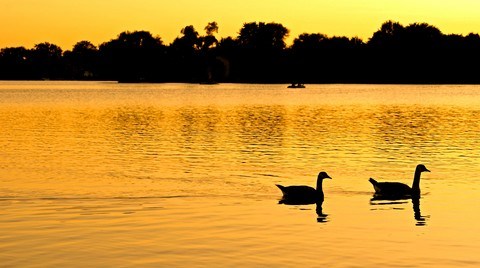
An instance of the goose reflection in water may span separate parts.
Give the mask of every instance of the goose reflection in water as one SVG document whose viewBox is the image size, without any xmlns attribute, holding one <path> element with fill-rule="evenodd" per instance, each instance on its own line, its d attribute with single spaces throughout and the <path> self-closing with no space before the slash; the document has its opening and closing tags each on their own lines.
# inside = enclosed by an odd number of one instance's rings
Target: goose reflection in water
<svg viewBox="0 0 480 268">
<path fill-rule="evenodd" d="M 412 198 L 412 201 L 414 213 L 414 217 L 417 222 L 416 225 L 419 226 L 424 226 L 426 225 L 426 221 L 424 216 L 421 215 L 420 206 L 420 198 Z"/>
<path fill-rule="evenodd" d="M 317 203 L 316 205 L 317 221 L 319 223 L 324 223 L 328 221 L 327 216 L 328 218 L 328 214 L 323 214 L 322 203 Z"/>
<path fill-rule="evenodd" d="M 429 216 L 422 216 L 420 206 L 420 197 L 416 196 L 412 197 L 410 196 L 406 196 L 402 197 L 396 196 L 395 197 L 376 194 L 375 193 L 370 201 L 371 206 L 386 205 L 397 205 L 404 204 L 408 203 L 408 200 L 411 200 L 414 214 L 414 218 L 416 221 L 416 226 L 426 226 L 426 219 Z"/>
<path fill-rule="evenodd" d="M 323 211 L 322 204 L 323 206 L 323 201 L 315 202 L 297 202 L 292 200 L 286 199 L 281 199 L 278 203 L 280 204 L 296 206 L 303 205 L 311 205 L 315 204 L 316 206 L 315 211 L 316 209 L 317 218 L 317 222 L 322 223 L 324 223 L 328 221 L 327 216 L 328 218 L 328 214 L 324 214 Z"/>
</svg>

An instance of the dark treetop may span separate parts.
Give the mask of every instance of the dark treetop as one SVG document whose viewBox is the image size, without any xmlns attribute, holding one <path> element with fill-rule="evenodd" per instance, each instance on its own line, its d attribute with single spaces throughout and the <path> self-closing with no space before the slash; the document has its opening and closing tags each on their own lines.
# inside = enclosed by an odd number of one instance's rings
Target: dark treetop
<svg viewBox="0 0 480 268">
<path fill-rule="evenodd" d="M 204 36 L 188 25 L 181 30 L 181 35 L 168 45 L 164 44 L 161 39 L 146 31 L 124 32 L 114 39 L 96 46 L 88 41 L 80 41 L 70 51 L 64 51 L 58 46 L 47 42 L 38 44 L 30 50 L 20 46 L 0 49 L 0 80 L 64 79 L 69 80 L 113 80 L 125 82 L 214 82 L 289 83 L 480 83 L 480 35 L 471 33 L 465 36 L 453 34 L 445 35 L 437 27 L 424 23 L 415 23 L 405 26 L 393 21 L 386 21 L 366 43 L 359 38 L 329 37 L 320 33 L 304 33 L 295 38 L 290 47 L 284 42 L 290 31 L 280 23 L 245 23 L 236 37 L 229 37 L 218 40 L 215 36 L 219 28 L 216 22 L 207 23 Z"/>
</svg>

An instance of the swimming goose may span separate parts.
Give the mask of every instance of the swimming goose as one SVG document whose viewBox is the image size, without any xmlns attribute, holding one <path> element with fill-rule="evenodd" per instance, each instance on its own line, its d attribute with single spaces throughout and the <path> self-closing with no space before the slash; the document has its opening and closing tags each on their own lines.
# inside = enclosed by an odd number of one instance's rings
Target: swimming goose
<svg viewBox="0 0 480 268">
<path fill-rule="evenodd" d="M 290 204 L 307 204 L 320 203 L 324 201 L 324 196 L 322 186 L 323 179 L 332 179 L 326 172 L 319 172 L 317 179 L 317 185 L 316 189 L 312 187 L 303 185 L 297 186 L 284 186 L 277 184 L 275 185 L 283 192 L 283 197 L 281 203 Z"/>
<path fill-rule="evenodd" d="M 415 170 L 413 183 L 411 188 L 405 184 L 397 182 L 378 182 L 372 178 L 369 179 L 373 186 L 375 190 L 375 194 L 386 196 L 396 196 L 400 197 L 411 196 L 420 196 L 420 177 L 422 172 L 431 172 L 422 164 L 418 164 Z"/>
</svg>

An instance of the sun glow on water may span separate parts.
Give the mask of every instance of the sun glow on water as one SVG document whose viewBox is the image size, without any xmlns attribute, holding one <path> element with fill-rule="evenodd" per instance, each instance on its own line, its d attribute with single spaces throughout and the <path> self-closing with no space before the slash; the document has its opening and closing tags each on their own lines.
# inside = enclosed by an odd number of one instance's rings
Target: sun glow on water
<svg viewBox="0 0 480 268">
<path fill-rule="evenodd" d="M 479 200 L 480 162 L 478 133 L 479 123 L 480 87 L 473 85 L 458 86 L 378 85 L 309 85 L 304 89 L 289 89 L 284 85 L 223 84 L 211 86 L 186 84 L 130 84 L 83 82 L 0 82 L 0 185 L 1 263 L 7 266 L 104 266 L 138 267 L 147 264 L 157 267 L 188 266 L 281 266 L 288 262 L 293 267 L 322 265 L 371 266 L 394 263 L 403 267 L 421 264 L 426 267 L 457 266 L 463 263 L 480 264 L 477 252 L 480 232 L 476 204 Z M 373 189 L 367 178 L 411 184 L 415 165 L 424 163 L 432 172 L 421 176 L 422 197 L 417 205 L 408 199 L 389 202 L 372 202 Z M 325 201 L 322 206 L 277 204 L 282 195 L 274 184 L 314 186 L 319 170 L 325 170 L 333 179 L 324 182 Z"/>
</svg>

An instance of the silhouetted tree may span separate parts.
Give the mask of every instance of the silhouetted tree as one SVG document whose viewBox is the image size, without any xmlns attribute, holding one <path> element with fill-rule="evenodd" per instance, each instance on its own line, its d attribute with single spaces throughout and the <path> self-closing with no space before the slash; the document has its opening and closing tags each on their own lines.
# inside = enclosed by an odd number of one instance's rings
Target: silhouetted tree
<svg viewBox="0 0 480 268">
<path fill-rule="evenodd" d="M 357 38 L 338 37 L 336 36 L 330 38 L 323 34 L 310 34 L 304 33 L 294 40 L 290 49 L 294 64 L 292 73 L 296 71 L 296 79 L 306 82 L 333 82 L 341 79 L 349 83 L 351 79 L 360 77 L 355 73 L 349 73 L 352 68 L 358 68 L 358 62 L 362 62 L 360 56 L 362 52 L 361 50 L 365 45 L 361 39 Z"/>
<path fill-rule="evenodd" d="M 258 23 L 252 22 L 250 23 L 245 23 L 240 31 L 238 36 L 238 40 L 241 46 L 245 48 L 253 49 L 266 50 L 270 50 L 274 49 L 279 50 L 286 48 L 285 38 L 288 37 L 289 30 L 282 25 L 277 23 L 266 23 L 262 22 Z"/>
<path fill-rule="evenodd" d="M 123 32 L 115 39 L 100 45 L 100 53 L 103 59 L 104 76 L 113 79 L 124 81 L 152 81 L 165 79 L 162 75 L 164 71 L 163 64 L 165 48 L 160 37 L 153 37 L 152 34 L 146 31 L 135 31 L 133 32 Z"/>
<path fill-rule="evenodd" d="M 442 49 L 443 36 L 439 29 L 426 23 L 414 23 L 405 27 L 397 22 L 388 21 L 383 24 L 379 31 L 375 32 L 368 44 L 370 49 L 370 54 L 372 73 L 374 73 L 384 82 L 393 82 L 401 80 L 407 83 L 433 82 L 442 70 Z"/>
<path fill-rule="evenodd" d="M 218 29 L 219 29 L 217 22 L 213 21 L 214 22 L 209 22 L 205 28 L 203 29 L 205 30 L 207 35 L 214 35 L 214 33 L 218 33 Z"/>
<path fill-rule="evenodd" d="M 42 43 L 36 44 L 33 50 L 31 50 L 31 57 L 30 57 L 33 69 L 33 76 L 37 79 L 62 79 L 65 75 L 65 66 L 63 65 L 62 50 L 59 46 L 46 42 Z"/>
<path fill-rule="evenodd" d="M 203 65 L 200 59 L 199 51 L 202 46 L 202 39 L 199 34 L 192 25 L 190 25 L 183 28 L 181 31 L 182 36 L 175 39 L 169 47 L 169 53 L 171 66 L 173 71 L 172 76 L 174 80 L 180 81 L 197 82 L 201 80 L 202 72 L 199 70 Z"/>
<path fill-rule="evenodd" d="M 169 46 L 164 46 L 161 39 L 146 31 L 122 32 L 116 38 L 102 44 L 98 48 L 89 41 L 80 41 L 69 51 L 63 52 L 61 48 L 48 42 L 37 44 L 32 50 L 22 47 L 4 48 L 0 50 L 0 79 L 107 79 L 138 82 L 142 81 L 157 82 L 169 81 L 188 82 L 222 81 L 229 82 L 279 82 L 334 83 L 338 82 L 375 83 L 480 83 L 480 36 L 474 32 L 467 35 L 451 34 L 445 35 L 437 27 L 424 23 L 413 23 L 405 26 L 391 20 L 383 23 L 366 43 L 357 37 L 350 38 L 339 36 L 329 37 L 320 33 L 304 33 L 295 38 L 291 46 L 287 47 L 285 40 L 290 30 L 277 23 L 252 22 L 244 24 L 236 37 L 217 39 L 218 27 L 217 22 L 209 22 L 204 29 L 206 34 L 200 35 L 191 24 L 183 28 L 180 35 Z"/>
<path fill-rule="evenodd" d="M 93 79 L 98 77 L 98 64 L 100 59 L 99 56 L 99 51 L 97 47 L 88 41 L 80 41 L 75 44 L 72 51 L 68 51 L 64 52 L 64 57 L 70 68 L 73 79 Z"/>
<path fill-rule="evenodd" d="M 177 49 L 181 52 L 187 54 L 194 54 L 196 50 L 198 50 L 201 46 L 201 39 L 198 32 L 195 30 L 194 26 L 190 25 L 185 27 L 180 32 L 184 35 L 183 36 L 176 38 L 171 45 L 175 49 Z"/>
<path fill-rule="evenodd" d="M 239 45 L 237 40 L 231 37 L 222 38 L 219 42 L 215 49 L 215 54 L 219 60 L 221 60 L 223 64 L 223 75 L 226 79 L 228 77 L 228 82 L 241 82 L 238 74 L 242 72 L 235 69 L 240 67 L 240 56 L 241 58 L 240 52 Z"/>
<path fill-rule="evenodd" d="M 327 39 L 326 35 L 319 33 L 307 34 L 309 33 L 303 33 L 294 39 L 292 46 L 290 48 L 290 72 L 292 83 L 300 83 L 311 82 L 315 80 L 322 79 L 321 77 L 325 75 L 326 65 L 326 58 L 325 42 Z"/>
<path fill-rule="evenodd" d="M 437 28 L 433 26 L 426 23 L 413 23 L 404 28 L 404 34 L 401 39 L 403 44 L 409 48 L 422 49 L 430 49 L 438 47 L 440 43 L 442 35 L 441 31 Z"/>
<path fill-rule="evenodd" d="M 400 23 L 389 20 L 381 25 L 380 29 L 374 33 L 368 42 L 368 46 L 379 49 L 390 48 L 396 48 L 400 47 L 401 39 L 405 29 Z"/>
<path fill-rule="evenodd" d="M 443 35 L 440 44 L 437 45 L 441 47 L 438 57 L 440 58 L 441 62 L 436 64 L 439 64 L 438 73 L 434 76 L 436 81 L 439 77 L 448 78 L 444 82 L 453 83 L 478 83 L 478 79 L 480 71 L 478 64 L 480 60 L 480 37 L 476 34 L 471 33 L 466 36 L 455 34 Z"/>
<path fill-rule="evenodd" d="M 288 36 L 289 30 L 282 25 L 277 23 L 266 23 L 262 22 L 258 23 L 253 22 L 251 23 L 245 23 L 239 33 L 237 39 L 240 51 L 240 61 L 234 64 L 240 64 L 241 74 L 237 74 L 241 80 L 246 80 L 252 82 L 278 82 L 279 78 L 283 80 L 287 77 L 288 73 L 284 48 L 286 48 L 285 38 Z"/>
<path fill-rule="evenodd" d="M 201 43 L 202 41 L 201 48 L 203 50 L 207 50 L 217 45 L 218 44 L 218 40 L 217 39 L 214 35 L 214 33 L 218 33 L 218 28 L 219 30 L 218 24 L 215 22 L 209 22 L 205 28 L 204 28 L 206 32 L 206 35 L 201 38 Z"/>
<path fill-rule="evenodd" d="M 204 63 L 204 66 L 202 71 L 204 74 L 203 82 L 211 83 L 215 83 L 218 79 L 223 78 L 220 74 L 221 73 L 220 69 L 222 69 L 222 62 L 219 61 L 217 56 L 215 50 L 214 50 L 218 43 L 218 41 L 214 34 L 217 33 L 219 28 L 217 22 L 209 22 L 205 28 L 206 35 L 200 37 L 201 41 L 201 46 L 200 57 Z"/>
<path fill-rule="evenodd" d="M 313 52 L 321 48 L 322 43 L 327 39 L 327 36 L 323 34 L 319 33 L 307 34 L 309 33 L 303 33 L 298 36 L 298 37 L 294 39 L 293 44 L 291 48 L 296 51 L 306 51 Z"/>
<path fill-rule="evenodd" d="M 0 79 L 18 79 L 22 80 L 27 79 L 32 78 L 30 60 L 29 62 L 30 52 L 24 47 L 11 47 L 9 48 L 4 48 L 0 50 Z"/>
</svg>

